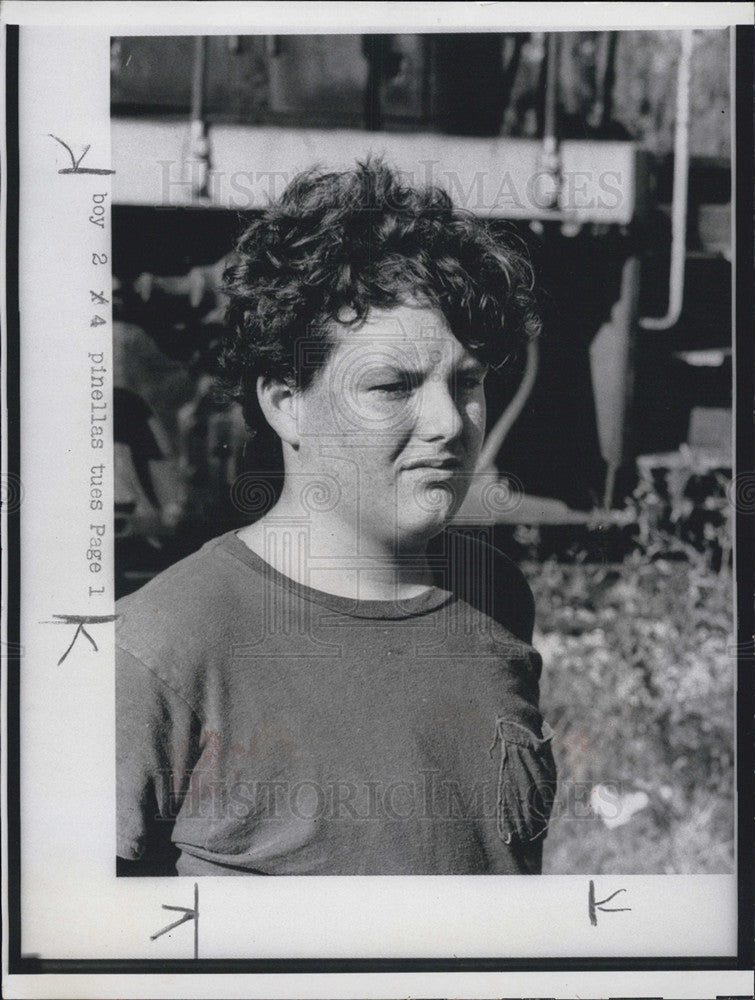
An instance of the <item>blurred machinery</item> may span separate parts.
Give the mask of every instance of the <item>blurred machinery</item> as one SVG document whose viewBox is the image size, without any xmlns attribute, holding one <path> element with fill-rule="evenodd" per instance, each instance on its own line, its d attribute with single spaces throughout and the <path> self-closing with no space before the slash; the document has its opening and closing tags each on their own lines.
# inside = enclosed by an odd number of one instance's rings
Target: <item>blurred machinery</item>
<svg viewBox="0 0 755 1000">
<path fill-rule="evenodd" d="M 689 84 L 693 34 L 683 35 L 676 70 L 674 157 L 653 162 L 612 118 L 617 36 L 608 32 L 593 39 L 586 115 L 568 114 L 561 94 L 566 79 L 573 49 L 560 48 L 562 36 L 491 35 L 126 37 L 113 39 L 114 270 L 130 291 L 127 321 L 164 306 L 164 320 L 146 319 L 161 353 L 186 365 L 219 320 L 212 282 L 243 218 L 259 210 L 296 171 L 312 164 L 342 169 L 373 151 L 416 178 L 446 186 L 457 203 L 523 235 L 531 250 L 544 298 L 544 333 L 524 361 L 517 386 L 490 386 L 488 438 L 482 452 L 479 482 L 459 516 L 463 522 L 579 523 L 608 510 L 634 482 L 638 454 L 662 456 L 684 442 L 708 449 L 711 462 L 725 465 L 730 414 L 730 186 L 725 162 L 689 163 Z M 196 385 L 175 406 L 189 406 Z"/>
</svg>

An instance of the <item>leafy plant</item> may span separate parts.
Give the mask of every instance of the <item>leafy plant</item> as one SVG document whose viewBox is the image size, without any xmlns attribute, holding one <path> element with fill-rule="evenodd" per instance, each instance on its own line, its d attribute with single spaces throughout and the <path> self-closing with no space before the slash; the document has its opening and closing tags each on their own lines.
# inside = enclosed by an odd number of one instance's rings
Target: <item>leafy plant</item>
<svg viewBox="0 0 755 1000">
<path fill-rule="evenodd" d="M 723 872 L 733 870 L 733 783 L 735 659 L 733 655 L 733 589 L 728 557 L 730 550 L 725 478 L 716 473 L 705 480 L 707 495 L 687 503 L 690 491 L 699 488 L 701 479 L 694 473 L 667 478 L 660 490 L 643 481 L 626 508 L 626 521 L 634 526 L 632 550 L 619 562 L 601 564 L 578 558 L 568 563 L 552 559 L 524 564 L 539 608 L 535 644 L 544 658 L 541 705 L 556 734 L 554 745 L 560 772 L 560 791 L 545 851 L 545 870 L 552 872 Z M 625 825 L 609 831 L 586 804 L 590 789 L 598 785 L 614 789 L 616 795 L 645 791 L 649 804 Z"/>
</svg>

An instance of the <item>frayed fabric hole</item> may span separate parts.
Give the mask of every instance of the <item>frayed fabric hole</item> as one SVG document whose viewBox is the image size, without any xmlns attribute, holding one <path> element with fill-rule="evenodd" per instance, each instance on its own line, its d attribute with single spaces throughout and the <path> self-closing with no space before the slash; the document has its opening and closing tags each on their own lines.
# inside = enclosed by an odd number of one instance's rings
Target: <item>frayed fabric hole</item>
<svg viewBox="0 0 755 1000">
<path fill-rule="evenodd" d="M 531 827 L 521 816 L 513 817 L 511 807 L 507 808 L 506 797 L 506 770 L 513 752 L 522 755 L 529 753 L 536 757 L 543 753 L 547 754 L 551 761 L 549 743 L 554 734 L 546 722 L 542 724 L 542 737 L 537 737 L 521 725 L 503 717 L 496 717 L 495 735 L 488 752 L 491 759 L 498 744 L 500 752 L 497 783 L 496 806 L 496 825 L 499 838 L 507 845 L 511 843 L 515 835 L 523 841 L 532 842 L 546 835 L 550 824 L 550 814 L 544 821 L 542 828 L 532 835 L 527 835 L 524 828 Z M 553 777 L 555 781 L 555 769 L 553 765 Z"/>
</svg>

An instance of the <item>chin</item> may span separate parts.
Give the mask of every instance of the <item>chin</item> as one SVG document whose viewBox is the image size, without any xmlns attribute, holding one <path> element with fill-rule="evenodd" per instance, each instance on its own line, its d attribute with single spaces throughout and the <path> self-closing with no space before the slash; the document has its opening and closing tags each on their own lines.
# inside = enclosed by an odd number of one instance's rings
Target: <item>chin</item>
<svg viewBox="0 0 755 1000">
<path fill-rule="evenodd" d="M 396 536 L 399 548 L 406 549 L 416 549 L 420 548 L 444 530 L 451 522 L 462 504 L 467 491 L 467 483 L 462 484 L 458 482 L 432 482 L 415 486 L 413 490 L 399 500 L 397 509 Z"/>
<path fill-rule="evenodd" d="M 455 505 L 446 511 L 439 511 L 430 516 L 425 512 L 419 512 L 415 518 L 409 519 L 402 519 L 397 526 L 397 541 L 400 549 L 421 549 L 433 538 L 442 532 L 452 520 L 456 511 Z"/>
</svg>

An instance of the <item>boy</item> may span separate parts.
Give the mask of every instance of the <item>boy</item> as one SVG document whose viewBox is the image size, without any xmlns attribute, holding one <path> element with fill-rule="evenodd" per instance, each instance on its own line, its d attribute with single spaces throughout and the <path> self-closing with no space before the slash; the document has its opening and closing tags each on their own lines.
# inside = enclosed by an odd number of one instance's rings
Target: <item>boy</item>
<svg viewBox="0 0 755 1000">
<path fill-rule="evenodd" d="M 263 490 L 280 483 L 274 502 L 248 527 L 215 539 L 119 604 L 117 679 L 118 759 L 118 854 L 134 872 L 188 874 L 537 874 L 556 781 L 549 730 L 538 712 L 539 655 L 531 648 L 534 602 L 523 576 L 502 554 L 468 533 L 445 530 L 460 507 L 474 472 L 485 428 L 484 380 L 537 331 L 529 266 L 520 249 L 494 238 L 482 221 L 455 210 L 444 191 L 414 189 L 382 163 L 369 162 L 344 173 L 303 173 L 245 231 L 226 277 L 228 337 L 222 360 L 231 395 L 240 401 L 257 453 L 282 462 L 283 472 L 260 479 Z"/>
</svg>

